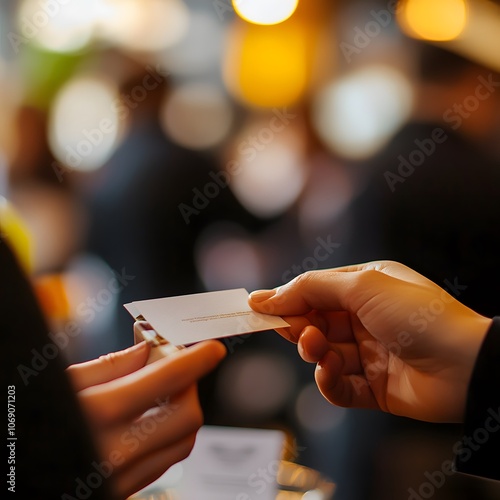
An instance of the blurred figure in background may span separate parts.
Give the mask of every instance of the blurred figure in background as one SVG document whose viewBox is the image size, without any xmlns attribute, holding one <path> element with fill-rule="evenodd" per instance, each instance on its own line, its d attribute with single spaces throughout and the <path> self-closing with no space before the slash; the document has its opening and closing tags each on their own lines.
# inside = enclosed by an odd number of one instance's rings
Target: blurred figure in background
<svg viewBox="0 0 500 500">
<path fill-rule="evenodd" d="M 81 247 L 86 226 L 85 212 L 71 184 L 59 182 L 53 170 L 54 157 L 49 147 L 47 136 L 47 111 L 21 102 L 15 113 L 13 128 L 14 146 L 11 160 L 8 166 L 8 197 L 21 213 L 31 233 L 34 242 L 33 253 L 33 273 L 36 275 L 63 270 L 73 256 Z"/>
<path fill-rule="evenodd" d="M 243 220 L 249 217 L 233 197 L 231 191 L 222 187 L 224 176 L 218 176 L 218 167 L 208 154 L 201 153 L 178 146 L 166 136 L 159 123 L 158 111 L 169 86 L 168 78 L 156 69 L 135 63 L 120 90 L 121 96 L 134 96 L 134 88 L 145 88 L 144 81 L 149 85 L 142 100 L 121 101 L 121 112 L 128 116 L 129 123 L 126 137 L 108 162 L 84 189 L 90 215 L 90 229 L 87 244 L 88 250 L 102 258 L 115 270 L 125 269 L 126 273 L 135 277 L 123 290 L 119 297 L 120 304 L 135 300 L 199 292 L 204 289 L 197 272 L 194 259 L 194 247 L 199 235 L 211 222 L 229 219 Z M 129 330 L 131 319 L 124 309 L 119 306 L 116 330 L 120 332 Z M 208 184 L 214 184 L 218 192 L 211 200 L 202 193 Z M 127 343 L 127 338 L 120 338 L 119 343 Z"/>
<path fill-rule="evenodd" d="M 492 316 L 496 313 L 495 300 L 500 294 L 500 260 L 498 256 L 500 215 L 498 204 L 500 197 L 500 162 L 490 152 L 492 143 L 499 134 L 498 121 L 500 106 L 500 76 L 489 69 L 440 48 L 422 44 L 419 48 L 419 81 L 414 117 L 395 135 L 386 148 L 364 166 L 371 172 L 365 189 L 352 206 L 355 232 L 350 243 L 349 264 L 383 258 L 400 261 L 425 275 L 481 314 Z M 339 499 L 407 498 L 409 487 L 415 487 L 425 480 L 424 472 L 438 466 L 451 454 L 452 447 L 457 438 L 457 429 L 452 426 L 433 427 L 386 415 L 370 415 L 353 410 L 348 425 L 351 442 L 346 463 L 347 470 L 355 464 L 362 468 L 366 481 L 362 483 L 347 474 L 345 484 L 340 481 Z M 471 484 L 463 477 L 453 477 L 435 493 L 435 499 L 494 498 L 485 483 L 483 491 L 478 491 L 477 483 Z M 367 453 L 366 442 L 371 443 Z"/>
</svg>

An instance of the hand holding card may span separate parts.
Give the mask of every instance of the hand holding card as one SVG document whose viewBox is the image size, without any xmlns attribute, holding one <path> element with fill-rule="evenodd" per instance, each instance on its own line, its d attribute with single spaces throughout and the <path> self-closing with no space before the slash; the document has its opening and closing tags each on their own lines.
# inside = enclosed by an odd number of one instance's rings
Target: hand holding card
<svg viewBox="0 0 500 500">
<path fill-rule="evenodd" d="M 182 346 L 176 346 L 170 343 L 166 340 L 158 335 L 158 333 L 152 328 L 150 324 L 144 321 L 136 321 L 134 325 L 134 343 L 137 344 L 145 341 L 151 348 L 146 365 L 168 356 L 177 352 L 183 348 Z"/>
</svg>

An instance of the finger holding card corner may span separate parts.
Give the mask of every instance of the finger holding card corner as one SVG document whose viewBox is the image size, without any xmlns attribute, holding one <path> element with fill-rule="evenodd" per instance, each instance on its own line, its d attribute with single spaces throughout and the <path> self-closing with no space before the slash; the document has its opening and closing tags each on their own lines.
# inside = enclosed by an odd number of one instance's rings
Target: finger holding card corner
<svg viewBox="0 0 500 500">
<path fill-rule="evenodd" d="M 147 362 L 148 364 L 173 354 L 184 348 L 184 346 L 175 346 L 159 335 L 152 327 L 149 323 L 142 319 L 138 319 L 134 324 L 134 343 L 136 344 L 145 341 L 151 348 Z M 139 318 L 143 318 L 140 315 Z"/>
</svg>

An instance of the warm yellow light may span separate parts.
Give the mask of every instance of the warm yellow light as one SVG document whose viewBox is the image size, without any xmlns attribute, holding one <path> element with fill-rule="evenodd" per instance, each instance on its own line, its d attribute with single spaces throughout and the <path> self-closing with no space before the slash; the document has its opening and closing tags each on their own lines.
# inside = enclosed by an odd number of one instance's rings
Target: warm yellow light
<svg viewBox="0 0 500 500">
<path fill-rule="evenodd" d="M 398 18 L 403 29 L 412 36 L 432 41 L 448 41 L 457 38 L 462 32 L 466 26 L 468 14 L 466 0 L 403 0 L 399 12 Z"/>
<path fill-rule="evenodd" d="M 282 22 L 289 18 L 295 11 L 298 4 L 298 0 L 270 0 L 233 0 L 233 7 L 237 14 L 243 19 L 249 22 L 257 24 L 268 25 L 277 24 Z"/>
<path fill-rule="evenodd" d="M 308 81 L 309 64 L 306 38 L 307 34 L 301 25 L 287 23 L 269 27 L 253 25 L 246 25 L 238 23 L 230 33 L 228 43 L 224 70 L 225 82 L 229 90 L 238 98 L 250 105 L 266 107 L 285 106 L 295 103 L 302 96 L 306 89 Z"/>
<path fill-rule="evenodd" d="M 27 225 L 17 211 L 4 197 L 0 196 L 0 231 L 11 246 L 21 264 L 27 273 L 31 272 L 33 267 L 32 250 L 32 239 Z"/>
</svg>

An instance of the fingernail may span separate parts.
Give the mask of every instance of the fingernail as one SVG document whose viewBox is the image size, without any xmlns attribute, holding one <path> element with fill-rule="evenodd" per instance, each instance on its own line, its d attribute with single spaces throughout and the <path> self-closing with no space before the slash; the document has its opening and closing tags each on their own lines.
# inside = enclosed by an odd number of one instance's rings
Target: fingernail
<svg viewBox="0 0 500 500">
<path fill-rule="evenodd" d="M 250 294 L 250 299 L 255 302 L 262 302 L 272 297 L 276 294 L 276 289 L 271 289 L 273 290 L 259 290 L 255 291 Z"/>
</svg>

